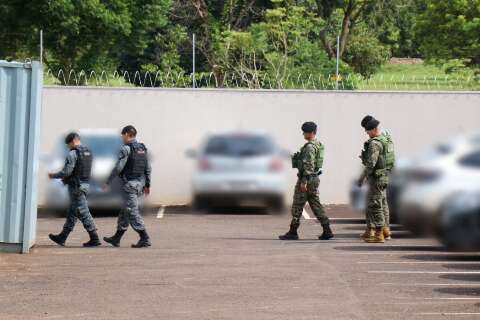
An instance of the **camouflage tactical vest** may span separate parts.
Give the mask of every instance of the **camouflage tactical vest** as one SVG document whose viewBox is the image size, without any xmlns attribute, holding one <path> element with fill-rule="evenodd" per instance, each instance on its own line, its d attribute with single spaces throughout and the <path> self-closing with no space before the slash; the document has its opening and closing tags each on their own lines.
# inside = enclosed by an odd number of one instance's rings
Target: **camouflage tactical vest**
<svg viewBox="0 0 480 320">
<path fill-rule="evenodd" d="M 363 165 L 365 165 L 366 161 L 368 146 L 373 140 L 380 142 L 381 146 L 382 146 L 382 150 L 377 161 L 375 168 L 375 172 L 378 177 L 383 174 L 387 174 L 393 169 L 395 162 L 394 145 L 390 135 L 388 133 L 384 133 L 379 136 L 372 138 L 364 144 L 364 149 L 361 156 Z"/>
<path fill-rule="evenodd" d="M 297 168 L 300 172 L 303 170 L 303 164 L 304 154 L 305 150 L 308 145 L 312 145 L 315 150 L 315 171 L 318 172 L 322 169 L 323 165 L 324 153 L 324 146 L 317 140 L 313 140 L 308 142 L 303 146 L 299 152 L 295 153 L 292 157 L 292 166 L 293 168 Z"/>
</svg>

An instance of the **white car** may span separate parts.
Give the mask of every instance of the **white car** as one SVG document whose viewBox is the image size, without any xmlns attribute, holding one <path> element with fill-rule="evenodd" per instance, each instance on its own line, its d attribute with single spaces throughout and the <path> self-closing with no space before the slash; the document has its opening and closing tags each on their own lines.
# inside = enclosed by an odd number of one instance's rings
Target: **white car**
<svg viewBox="0 0 480 320">
<path fill-rule="evenodd" d="M 437 232 L 444 228 L 442 222 L 445 207 L 457 199 L 460 195 L 480 190 L 480 134 L 477 134 L 458 138 L 429 150 L 420 157 L 407 162 L 403 165 L 397 167 L 393 174 L 392 179 L 398 190 L 397 209 L 400 222 L 415 233 Z"/>
<path fill-rule="evenodd" d="M 191 150 L 187 152 L 188 156 L 196 158 L 197 162 L 197 167 L 192 179 L 193 205 L 198 209 L 207 209 L 217 206 L 265 206 L 280 212 L 284 205 L 284 196 L 287 188 L 285 161 L 286 152 L 280 150 L 268 135 L 254 133 L 230 133 L 212 135 L 208 137 L 198 152 Z"/>
<path fill-rule="evenodd" d="M 90 148 L 93 154 L 92 173 L 90 184 L 90 193 L 88 199 L 89 207 L 95 209 L 119 209 L 122 205 L 118 181 L 116 178 L 109 191 L 103 192 L 101 188 L 114 166 L 122 143 L 119 132 L 115 130 L 107 129 L 84 129 L 78 131 L 82 144 Z M 58 179 L 51 179 L 47 186 L 47 208 L 57 210 L 65 210 L 69 202 L 67 187 Z M 62 137 L 58 142 L 53 152 L 45 158 L 48 160 L 48 172 L 56 172 L 62 169 L 68 151 Z"/>
<path fill-rule="evenodd" d="M 472 192 L 463 192 L 452 198 L 445 206 L 442 211 L 442 216 L 440 224 L 441 228 L 441 232 L 437 234 L 440 241 L 445 244 L 448 248 L 456 250 L 480 250 L 480 190 Z"/>
</svg>

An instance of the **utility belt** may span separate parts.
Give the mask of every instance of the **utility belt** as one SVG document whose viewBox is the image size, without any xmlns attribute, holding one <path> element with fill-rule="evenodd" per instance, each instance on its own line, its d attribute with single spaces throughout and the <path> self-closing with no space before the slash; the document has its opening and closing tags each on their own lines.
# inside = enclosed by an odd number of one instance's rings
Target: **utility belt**
<svg viewBox="0 0 480 320">
<path fill-rule="evenodd" d="M 309 175 L 305 176 L 308 178 L 314 178 L 319 176 L 324 172 L 321 170 L 317 171 L 319 172 Z M 300 171 L 297 175 L 297 177 L 301 178 L 303 175 Z"/>
<path fill-rule="evenodd" d="M 63 178 L 62 181 L 64 185 L 68 185 L 76 187 L 78 187 L 82 184 L 88 184 L 90 183 L 89 179 L 81 179 L 77 177 L 70 177 Z"/>
<path fill-rule="evenodd" d="M 374 178 L 376 178 L 385 176 L 389 176 L 391 172 L 391 169 L 383 168 L 385 169 L 379 169 L 375 170 L 371 176 Z"/>
</svg>

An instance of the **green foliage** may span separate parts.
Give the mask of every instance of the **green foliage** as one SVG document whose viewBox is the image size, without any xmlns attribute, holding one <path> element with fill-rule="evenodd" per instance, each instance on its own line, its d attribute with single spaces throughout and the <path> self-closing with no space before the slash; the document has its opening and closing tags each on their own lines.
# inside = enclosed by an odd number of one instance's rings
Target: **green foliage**
<svg viewBox="0 0 480 320">
<path fill-rule="evenodd" d="M 417 40 L 420 45 L 420 50 L 428 60 L 445 61 L 452 59 L 468 59 L 470 65 L 480 65 L 480 0 L 451 0 L 445 1 L 425 0 L 427 5 L 426 10 L 418 16 L 415 30 Z"/>
<path fill-rule="evenodd" d="M 365 28 L 358 28 L 347 45 L 346 53 L 344 59 L 353 69 L 356 72 L 367 78 L 374 74 L 389 58 L 389 50 L 384 46 L 380 42 L 374 34 Z"/>
<path fill-rule="evenodd" d="M 232 79 L 242 79 L 252 87 L 267 87 L 271 86 L 289 88 L 298 87 L 300 81 L 310 81 L 310 86 L 322 76 L 326 82 L 331 82 L 329 77 L 335 74 L 335 62 L 329 58 L 319 42 L 315 38 L 323 21 L 310 13 L 303 7 L 297 6 L 284 7 L 278 4 L 277 8 L 267 10 L 265 14 L 265 21 L 251 26 L 248 31 L 241 32 L 229 31 L 223 33 L 218 46 L 226 82 Z M 342 62 L 340 71 L 347 73 L 352 71 Z"/>
</svg>

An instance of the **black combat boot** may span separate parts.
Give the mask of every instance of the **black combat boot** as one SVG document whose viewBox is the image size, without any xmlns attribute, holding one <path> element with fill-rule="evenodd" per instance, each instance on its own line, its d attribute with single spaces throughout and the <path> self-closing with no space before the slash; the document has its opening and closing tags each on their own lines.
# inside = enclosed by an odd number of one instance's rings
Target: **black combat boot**
<svg viewBox="0 0 480 320">
<path fill-rule="evenodd" d="M 285 234 L 284 235 L 280 235 L 279 238 L 281 240 L 298 240 L 299 238 L 297 231 L 297 228 L 290 226 L 290 230 Z"/>
<path fill-rule="evenodd" d="M 56 243 L 61 246 L 65 246 L 65 242 L 70 232 L 70 231 L 63 229 L 58 235 L 50 234 L 49 233 L 49 238 Z"/>
<path fill-rule="evenodd" d="M 138 240 L 137 244 L 132 244 L 131 247 L 134 248 L 140 248 L 152 246 L 151 245 L 150 239 L 145 229 L 140 231 L 136 231 L 139 233 L 140 237 L 139 242 Z"/>
<path fill-rule="evenodd" d="M 90 237 L 90 239 L 88 242 L 84 243 L 83 244 L 84 247 L 93 247 L 100 246 L 101 244 L 97 233 L 96 230 L 94 230 L 88 232 Z"/>
<path fill-rule="evenodd" d="M 328 240 L 334 237 L 334 235 L 330 227 L 330 224 L 324 224 L 322 225 L 323 229 L 323 233 L 318 237 L 320 241 L 321 240 Z"/>
<path fill-rule="evenodd" d="M 122 237 L 125 232 L 125 230 L 122 230 L 118 229 L 115 234 L 111 237 L 104 237 L 103 240 L 108 243 L 109 243 L 115 247 L 119 247 L 120 245 L 120 241 Z"/>
</svg>

